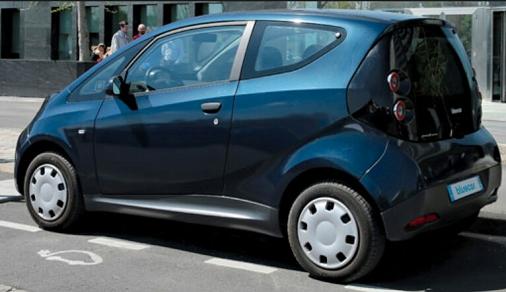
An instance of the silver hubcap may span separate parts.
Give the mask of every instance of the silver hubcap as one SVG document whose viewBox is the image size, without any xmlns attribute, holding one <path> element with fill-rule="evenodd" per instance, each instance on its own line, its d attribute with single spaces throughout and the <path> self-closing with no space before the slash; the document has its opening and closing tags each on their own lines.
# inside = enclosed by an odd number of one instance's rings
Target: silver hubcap
<svg viewBox="0 0 506 292">
<path fill-rule="evenodd" d="M 310 260 L 315 264 L 320 267 L 328 269 L 337 269 L 342 267 L 351 261 L 357 250 L 359 242 L 358 226 L 353 215 L 346 206 L 334 198 L 326 197 L 322 197 L 312 201 L 305 206 L 300 215 L 298 221 L 298 237 L 300 246 Z"/>
<path fill-rule="evenodd" d="M 38 167 L 33 173 L 30 179 L 29 194 L 29 200 L 33 208 L 38 215 L 40 217 L 45 220 L 50 221 L 58 219 L 62 214 L 66 206 L 68 194 L 67 192 L 67 188 L 64 177 L 56 166 L 49 164 L 45 164 Z"/>
</svg>

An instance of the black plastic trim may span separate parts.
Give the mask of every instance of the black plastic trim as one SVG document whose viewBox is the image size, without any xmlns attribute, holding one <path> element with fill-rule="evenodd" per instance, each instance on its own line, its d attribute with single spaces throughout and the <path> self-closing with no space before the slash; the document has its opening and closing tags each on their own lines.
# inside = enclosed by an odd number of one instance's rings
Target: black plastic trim
<svg viewBox="0 0 506 292">
<path fill-rule="evenodd" d="M 85 204 L 87 211 L 101 211 L 112 212 L 171 220 L 222 227 L 246 230 L 277 237 L 283 236 L 278 223 L 278 210 L 268 206 L 254 202 L 230 197 L 213 195 L 145 195 L 141 196 L 121 195 L 84 195 Z"/>
<path fill-rule="evenodd" d="M 454 202 L 450 202 L 447 190 L 447 185 L 458 180 L 451 180 L 425 190 L 413 197 L 381 213 L 385 229 L 387 239 L 393 241 L 407 240 L 425 232 L 438 229 L 455 224 L 477 213 L 484 206 L 497 201 L 497 190 L 501 181 L 501 165 L 497 165 L 481 172 L 477 173 L 480 177 L 485 186 L 485 190 L 481 192 L 459 200 Z M 405 228 L 408 222 L 419 216 L 430 214 L 435 212 L 439 217 L 438 221 L 422 226 L 415 230 L 408 230 Z M 470 176 L 467 176 L 460 179 L 465 179 Z"/>
</svg>

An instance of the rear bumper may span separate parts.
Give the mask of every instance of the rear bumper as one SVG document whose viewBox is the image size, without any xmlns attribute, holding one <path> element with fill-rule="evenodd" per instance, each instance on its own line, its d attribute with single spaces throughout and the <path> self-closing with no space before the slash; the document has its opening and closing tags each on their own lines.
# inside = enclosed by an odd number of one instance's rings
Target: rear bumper
<svg viewBox="0 0 506 292">
<path fill-rule="evenodd" d="M 398 204 L 393 207 L 381 212 L 387 238 L 392 241 L 397 241 L 409 239 L 421 233 L 449 226 L 477 213 L 484 206 L 497 200 L 497 190 L 501 181 L 501 164 L 471 175 L 479 175 L 485 188 L 484 190 L 478 193 L 454 202 L 450 201 L 447 189 L 447 185 L 467 178 L 467 177 L 443 182 L 422 191 L 410 198 Z M 414 218 L 431 213 L 435 213 L 439 216 L 439 220 L 422 226 L 414 230 L 407 230 L 406 225 Z"/>
</svg>

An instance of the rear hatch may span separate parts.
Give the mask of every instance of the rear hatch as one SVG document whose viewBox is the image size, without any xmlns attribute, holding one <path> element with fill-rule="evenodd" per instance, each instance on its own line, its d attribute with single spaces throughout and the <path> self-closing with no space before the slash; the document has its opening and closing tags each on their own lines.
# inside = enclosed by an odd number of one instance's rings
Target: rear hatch
<svg viewBox="0 0 506 292">
<path fill-rule="evenodd" d="M 464 49 L 453 28 L 443 21 L 428 19 L 419 19 L 394 24 L 383 34 L 367 54 L 355 74 L 348 88 L 348 103 L 350 113 L 356 118 L 393 136 L 404 140 L 417 142 L 436 141 L 452 138 L 458 138 L 478 130 L 481 123 L 481 98 L 473 71 Z"/>
</svg>

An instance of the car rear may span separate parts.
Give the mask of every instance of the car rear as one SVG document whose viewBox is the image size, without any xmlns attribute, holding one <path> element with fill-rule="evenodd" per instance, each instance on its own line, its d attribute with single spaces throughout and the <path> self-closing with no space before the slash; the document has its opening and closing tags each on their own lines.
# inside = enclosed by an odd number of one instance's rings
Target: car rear
<svg viewBox="0 0 506 292">
<path fill-rule="evenodd" d="M 444 21 L 429 19 L 415 19 L 396 23 L 390 26 L 371 48 L 354 75 L 348 89 L 348 105 L 351 115 L 364 126 L 377 129 L 389 141 L 385 151 L 377 163 L 362 177 L 361 181 L 377 202 L 382 215 L 387 237 L 391 240 L 407 239 L 421 232 L 453 224 L 476 215 L 482 207 L 496 200 L 501 178 L 501 160 L 495 139 L 481 125 L 481 97 L 472 67 L 454 28 Z"/>
</svg>

